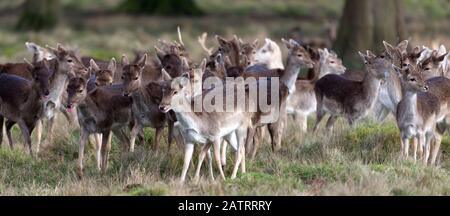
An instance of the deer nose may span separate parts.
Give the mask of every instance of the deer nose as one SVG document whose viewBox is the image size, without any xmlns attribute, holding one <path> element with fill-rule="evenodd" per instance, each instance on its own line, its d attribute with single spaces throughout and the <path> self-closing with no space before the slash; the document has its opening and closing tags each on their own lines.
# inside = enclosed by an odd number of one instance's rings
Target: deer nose
<svg viewBox="0 0 450 216">
<path fill-rule="evenodd" d="M 428 89 L 430 88 L 426 85 L 422 88 L 426 91 L 430 90 Z"/>
<path fill-rule="evenodd" d="M 126 98 L 127 96 L 128 98 L 129 94 L 128 92 L 124 92 L 123 94 Z"/>
<path fill-rule="evenodd" d="M 47 96 L 49 95 L 49 90 L 48 89 L 44 91 L 44 95 Z"/>
</svg>

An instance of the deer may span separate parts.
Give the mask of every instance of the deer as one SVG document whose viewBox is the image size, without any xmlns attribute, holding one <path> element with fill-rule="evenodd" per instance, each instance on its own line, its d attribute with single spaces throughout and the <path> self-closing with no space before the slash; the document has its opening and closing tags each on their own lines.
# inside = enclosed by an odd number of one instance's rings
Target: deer
<svg viewBox="0 0 450 216">
<path fill-rule="evenodd" d="M 43 60 L 44 59 L 50 60 L 54 58 L 56 56 L 47 49 L 36 44 L 37 43 L 30 42 L 26 42 L 25 44 L 27 48 L 28 52 L 31 52 L 29 53 L 33 54 L 33 61 L 31 62 L 39 62 Z"/>
<path fill-rule="evenodd" d="M 296 85 L 295 92 L 289 96 L 287 104 L 287 113 L 292 114 L 298 125 L 299 125 L 302 132 L 307 132 L 307 119 L 309 115 L 316 111 L 316 106 L 317 104 L 314 91 L 315 80 L 297 80 L 295 84 Z M 331 51 L 331 52 L 326 48 L 322 49 L 318 49 L 319 55 L 320 57 L 318 61 L 316 58 L 314 65 L 314 73 L 317 74 L 317 78 L 320 78 L 327 74 L 343 74 L 346 69 L 343 65 L 341 59 L 336 56 L 338 55 Z"/>
<path fill-rule="evenodd" d="M 275 151 L 281 147 L 281 139 L 286 117 L 286 100 L 289 94 L 295 93 L 295 84 L 299 70 L 303 66 L 310 68 L 314 68 L 314 62 L 309 51 L 292 39 L 288 40 L 282 39 L 282 40 L 288 50 L 288 55 L 285 69 L 277 69 L 261 71 L 246 71 L 242 74 L 244 78 L 253 77 L 257 78 L 260 77 L 279 77 L 280 81 L 280 87 L 279 91 L 280 95 L 280 117 L 275 121 L 268 124 L 269 133 L 271 138 L 272 146 L 272 150 Z M 257 135 L 251 150 L 250 143 L 252 143 L 253 135 L 247 139 L 246 149 L 248 150 L 253 159 L 259 146 L 259 136 L 260 132 L 256 131 Z M 251 131 L 251 133 L 255 133 L 255 131 Z"/>
<path fill-rule="evenodd" d="M 50 61 L 51 65 L 54 65 L 55 70 L 49 87 L 50 91 L 50 95 L 45 99 L 44 104 L 44 114 L 42 119 L 38 123 L 36 127 L 37 129 L 37 151 L 39 151 L 41 141 L 42 133 L 43 121 L 47 121 L 47 129 L 46 140 L 48 144 L 52 143 L 53 135 L 54 123 L 56 116 L 56 111 L 63 110 L 61 106 L 61 101 L 62 101 L 65 88 L 70 77 L 74 77 L 78 74 L 84 74 L 85 77 L 89 70 L 83 65 L 78 57 L 74 51 L 70 50 L 66 50 L 61 44 L 57 44 L 57 48 L 53 48 L 49 46 L 46 48 L 56 57 Z M 68 116 L 67 112 L 63 112 L 68 120 L 72 118 Z"/>
<path fill-rule="evenodd" d="M 155 128 L 155 139 L 153 149 L 156 150 L 159 148 L 160 139 L 164 128 L 167 124 L 169 130 L 168 143 L 170 150 L 170 145 L 172 142 L 172 138 L 173 122 L 168 118 L 168 114 L 159 111 L 159 102 L 162 94 L 159 86 L 154 81 L 147 84 L 143 84 L 142 79 L 142 72 L 145 66 L 145 63 L 147 59 L 147 55 L 146 54 L 135 64 L 130 64 L 128 58 L 124 55 L 122 58 L 123 72 L 122 76 L 123 86 L 123 95 L 132 98 L 132 108 L 134 121 L 134 125 L 131 132 L 130 147 L 130 151 L 134 152 L 134 145 L 136 137 L 141 130 L 145 127 L 150 127 Z M 166 76 L 170 77 L 165 70 Z"/>
<path fill-rule="evenodd" d="M 182 77 L 165 82 L 162 89 L 163 95 L 159 108 L 163 112 L 174 111 L 178 122 L 178 127 L 184 139 L 185 145 L 185 152 L 184 163 L 182 172 L 180 182 L 184 182 L 192 156 L 195 143 L 204 145 L 199 157 L 195 178 L 198 179 L 200 168 L 206 154 L 207 155 L 212 144 L 214 151 L 214 156 L 222 179 L 226 179 L 225 178 L 221 162 L 220 147 L 222 139 L 232 140 L 234 135 L 237 142 L 237 154 L 231 178 L 235 179 L 239 166 L 241 166 L 241 171 L 245 173 L 245 163 L 243 159 L 245 154 L 244 141 L 246 137 L 247 131 L 251 124 L 253 113 L 247 111 L 238 107 L 234 112 L 219 112 L 215 111 L 209 112 L 204 111 L 198 112 L 191 111 L 195 103 L 202 102 L 195 97 L 202 97 L 207 94 L 220 94 L 225 93 L 224 88 L 217 87 L 205 90 L 199 95 L 192 97 L 188 87 L 189 81 L 189 77 L 188 73 L 184 73 Z M 206 67 L 206 58 L 202 63 L 203 71 Z M 210 173 L 212 176 L 212 167 L 210 162 Z M 245 100 L 250 103 L 255 100 Z M 182 103 L 176 103 L 173 101 L 182 101 Z M 236 92 L 233 92 L 236 97 Z"/>
<path fill-rule="evenodd" d="M 87 91 L 88 80 L 82 77 L 75 77 L 70 79 L 67 88 L 67 108 L 71 112 L 72 109 L 76 108 L 79 124 L 81 129 L 80 133 L 79 150 L 77 166 L 77 174 L 80 179 L 83 178 L 83 165 L 84 149 L 85 145 L 88 140 L 89 135 L 94 134 L 101 133 L 103 137 L 101 147 L 97 149 L 97 164 L 103 174 L 107 169 L 109 152 L 111 147 L 111 136 L 113 132 L 120 141 L 124 152 L 129 149 L 129 138 L 123 129 L 129 126 L 132 119 L 131 104 L 132 106 L 132 98 L 121 95 L 123 88 L 119 85 L 106 86 L 102 87 L 97 87 L 89 92 Z"/>
<path fill-rule="evenodd" d="M 43 103 L 50 93 L 49 84 L 50 80 L 54 74 L 48 61 L 45 58 L 42 62 L 33 64 L 26 61 L 30 68 L 33 79 L 31 81 L 19 76 L 10 74 L 0 74 L 0 100 L 0 145 L 3 137 L 3 127 L 4 119 L 7 118 L 6 127 L 6 131 L 10 147 L 13 148 L 13 141 L 11 135 L 11 129 L 13 125 L 17 123 L 21 130 L 25 144 L 28 148 L 28 153 L 33 156 L 31 140 L 31 134 L 43 113 Z"/>
<path fill-rule="evenodd" d="M 280 48 L 275 42 L 268 38 L 265 38 L 265 43 L 261 48 L 257 50 L 255 56 L 255 60 L 256 64 L 261 64 L 265 65 L 269 69 L 284 69 L 284 65 L 283 65 L 281 49 Z"/>
<path fill-rule="evenodd" d="M 314 89 L 317 101 L 316 116 L 317 116 L 313 131 L 316 131 L 320 122 L 325 114 L 329 113 L 331 117 L 327 120 L 327 129 L 331 130 L 336 119 L 341 116 L 345 117 L 350 125 L 353 126 L 360 119 L 366 116 L 369 110 L 372 108 L 376 101 L 381 83 L 384 78 L 392 67 L 392 63 L 388 61 L 382 56 L 377 56 L 367 50 L 367 55 L 360 52 L 359 53 L 365 65 L 366 72 L 363 81 L 358 81 L 350 80 L 336 74 L 328 74 L 318 80 L 315 84 Z"/>
<path fill-rule="evenodd" d="M 417 151 L 418 145 L 423 152 L 424 152 L 423 161 L 426 165 L 430 154 L 430 144 L 431 140 L 435 135 L 435 129 L 440 110 L 438 97 L 428 92 L 429 88 L 425 81 L 425 78 L 421 68 L 417 65 L 409 65 L 401 71 L 402 99 L 398 105 L 396 116 L 397 124 L 400 130 L 401 142 L 401 151 L 403 157 L 409 157 L 409 140 L 414 137 L 415 139 L 413 143 L 413 157 L 415 162 L 417 159 Z"/>
</svg>

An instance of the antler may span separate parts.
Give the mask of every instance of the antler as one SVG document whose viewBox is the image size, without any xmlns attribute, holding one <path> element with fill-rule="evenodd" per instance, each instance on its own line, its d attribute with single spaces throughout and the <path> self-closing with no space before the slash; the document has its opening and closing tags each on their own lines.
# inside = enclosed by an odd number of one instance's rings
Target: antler
<svg viewBox="0 0 450 216">
<path fill-rule="evenodd" d="M 207 48 L 205 44 L 207 36 L 207 33 L 205 32 L 200 36 L 198 37 L 198 41 L 201 46 L 205 52 L 206 51 L 209 54 L 207 55 L 211 55 L 213 51 L 213 48 Z"/>
<path fill-rule="evenodd" d="M 178 33 L 178 37 L 180 44 L 184 47 L 185 46 L 182 40 L 181 31 L 179 25 L 177 28 Z"/>
</svg>

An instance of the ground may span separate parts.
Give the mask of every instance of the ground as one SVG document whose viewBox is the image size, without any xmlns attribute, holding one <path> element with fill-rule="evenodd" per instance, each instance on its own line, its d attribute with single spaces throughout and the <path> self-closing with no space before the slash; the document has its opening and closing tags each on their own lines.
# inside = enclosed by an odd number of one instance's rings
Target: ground
<svg viewBox="0 0 450 216">
<path fill-rule="evenodd" d="M 209 181 L 205 165 L 200 182 L 192 182 L 194 166 L 190 169 L 187 182 L 183 186 L 177 182 L 181 173 L 183 153 L 182 147 L 175 146 L 168 152 L 165 142 L 158 153 L 151 150 L 153 129 L 146 129 L 146 145 L 138 145 L 135 152 L 121 154 L 120 147 L 114 138 L 109 170 L 102 176 L 96 169 L 94 152 L 91 146 L 87 147 L 85 161 L 85 178 L 81 180 L 77 178 L 75 170 L 78 153 L 79 130 L 76 124 L 69 127 L 62 115 L 58 121 L 55 142 L 41 151 L 37 158 L 32 158 L 25 153 L 17 128 L 14 128 L 14 136 L 18 143 L 15 150 L 10 150 L 4 138 L 0 151 L 0 195 L 7 195 L 450 195 L 450 139 L 446 136 L 442 145 L 442 153 L 438 167 L 424 166 L 411 160 L 399 160 L 400 144 L 399 133 L 394 120 L 390 118 L 381 124 L 368 118 L 363 120 L 354 128 L 349 128 L 345 121 L 338 121 L 333 134 L 320 130 L 315 134 L 302 135 L 291 120 L 280 151 L 273 154 L 268 143 L 264 143 L 254 160 L 247 160 L 247 174 L 239 174 L 236 180 L 230 180 L 233 156 L 230 151 L 226 171 L 227 181 Z M 230 37 L 235 33 L 248 41 L 258 37 L 261 41 L 266 37 L 271 37 L 280 44 L 280 38 L 288 36 L 290 30 L 300 26 L 305 36 L 323 36 L 325 19 L 337 22 L 343 1 L 321 1 L 315 6 L 302 1 L 283 0 L 283 4 L 264 1 L 256 6 L 250 1 L 242 1 L 239 7 L 232 4 L 225 8 L 223 0 L 199 1 L 204 9 L 215 9 L 215 14 L 196 18 L 134 17 L 106 12 L 98 15 L 88 13 L 78 16 L 74 11 L 55 30 L 42 32 L 16 32 L 12 30 L 15 16 L 7 13 L 2 14 L 0 36 L 0 62 L 19 62 L 25 57 L 31 59 L 24 46 L 25 41 L 32 41 L 43 45 L 47 44 L 55 46 L 57 42 L 79 47 L 82 54 L 102 58 L 118 57 L 123 53 L 132 56 L 133 49 L 148 49 L 154 56 L 153 47 L 159 38 L 176 39 L 176 26 L 181 26 L 185 43 L 192 56 L 198 63 L 205 55 L 198 45 L 197 38 L 204 30 L 210 34 L 207 44 L 211 46 L 216 45 L 212 38 L 216 34 Z M 430 44 L 435 41 L 449 45 L 448 5 L 431 4 L 427 1 L 407 0 L 407 20 L 411 44 Z M 90 1 L 76 1 L 66 0 L 69 9 L 98 8 L 101 4 L 89 5 Z M 105 5 L 111 7 L 119 0 L 104 0 Z M 311 10 L 321 11 L 312 17 Z M 0 3 L 1 8 L 13 7 L 14 4 L 5 6 Z M 311 118 L 309 124 L 315 121 Z"/>
</svg>

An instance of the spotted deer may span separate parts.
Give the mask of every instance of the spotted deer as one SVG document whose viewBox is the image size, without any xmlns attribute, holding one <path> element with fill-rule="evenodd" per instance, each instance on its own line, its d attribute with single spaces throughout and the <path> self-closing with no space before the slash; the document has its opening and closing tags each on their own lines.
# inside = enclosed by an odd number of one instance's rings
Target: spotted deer
<svg viewBox="0 0 450 216">
<path fill-rule="evenodd" d="M 42 61 L 34 64 L 28 63 L 30 68 L 33 79 L 31 81 L 17 75 L 5 74 L 0 74 L 0 145 L 2 140 L 4 119 L 7 118 L 6 127 L 6 131 L 10 147 L 13 148 L 13 141 L 11 135 L 11 129 L 13 125 L 17 123 L 21 130 L 24 141 L 30 155 L 33 155 L 31 140 L 31 134 L 40 118 L 43 116 L 43 104 L 50 93 L 49 82 L 53 77 L 53 72 L 48 61 L 45 59 Z"/>
<path fill-rule="evenodd" d="M 262 64 L 266 65 L 268 69 L 284 69 L 281 50 L 280 48 L 275 42 L 268 38 L 265 38 L 265 44 L 259 49 L 257 51 L 255 55 L 255 60 L 256 64 Z"/>
<path fill-rule="evenodd" d="M 401 150 L 403 157 L 409 157 L 409 140 L 412 138 L 416 138 L 413 143 L 413 157 L 416 161 L 418 147 L 424 152 L 423 161 L 426 165 L 430 154 L 430 144 L 431 140 L 435 135 L 436 122 L 439 115 L 439 99 L 434 95 L 428 92 L 429 88 L 425 81 L 424 76 L 419 66 L 415 65 L 409 65 L 401 71 L 402 99 L 398 105 L 396 117 L 397 123 L 400 130 L 401 142 Z"/>
<path fill-rule="evenodd" d="M 368 50 L 367 55 L 359 53 L 363 60 L 365 65 L 366 71 L 364 78 L 362 81 L 349 80 L 337 74 L 329 74 L 319 79 L 316 83 L 314 87 L 317 103 L 316 116 L 317 116 L 313 131 L 314 129 L 315 132 L 319 124 L 325 114 L 329 113 L 331 117 L 327 120 L 327 129 L 332 129 L 334 123 L 338 117 L 342 116 L 346 118 L 350 125 L 354 125 L 355 122 L 361 118 L 367 115 L 368 111 L 372 108 L 377 98 L 382 79 L 384 78 L 392 67 L 392 63 L 386 60 L 384 57 L 376 56 Z"/>
<path fill-rule="evenodd" d="M 80 133 L 79 150 L 77 168 L 77 174 L 79 178 L 83 178 L 83 166 L 84 148 L 89 136 L 93 134 L 101 133 L 103 138 L 101 147 L 97 149 L 97 160 L 100 164 L 100 169 L 103 173 L 107 170 L 108 157 L 111 146 L 111 136 L 113 132 L 120 141 L 124 150 L 128 150 L 129 146 L 129 138 L 124 131 L 129 125 L 132 120 L 131 105 L 133 100 L 129 97 L 122 96 L 123 87 L 117 85 L 98 87 L 88 93 L 87 86 L 87 80 L 82 77 L 75 77 L 70 79 L 67 88 L 68 97 L 67 98 L 67 108 L 72 109 L 76 108 L 79 123 L 81 128 Z"/>
<path fill-rule="evenodd" d="M 169 132 L 168 140 L 169 148 L 172 141 L 173 122 L 168 118 L 168 114 L 164 113 L 159 110 L 159 105 L 162 95 L 160 87 L 155 81 L 147 84 L 143 84 L 142 79 L 142 72 L 144 68 L 147 57 L 146 53 L 136 64 L 130 64 L 126 56 L 122 57 L 123 72 L 122 76 L 123 84 L 123 95 L 133 98 L 132 109 L 134 121 L 134 125 L 131 132 L 130 151 L 134 151 L 134 146 L 136 137 L 141 130 L 145 127 L 155 128 L 155 139 L 153 145 L 153 149 L 158 150 L 160 141 L 164 127 L 168 126 Z"/>
</svg>

